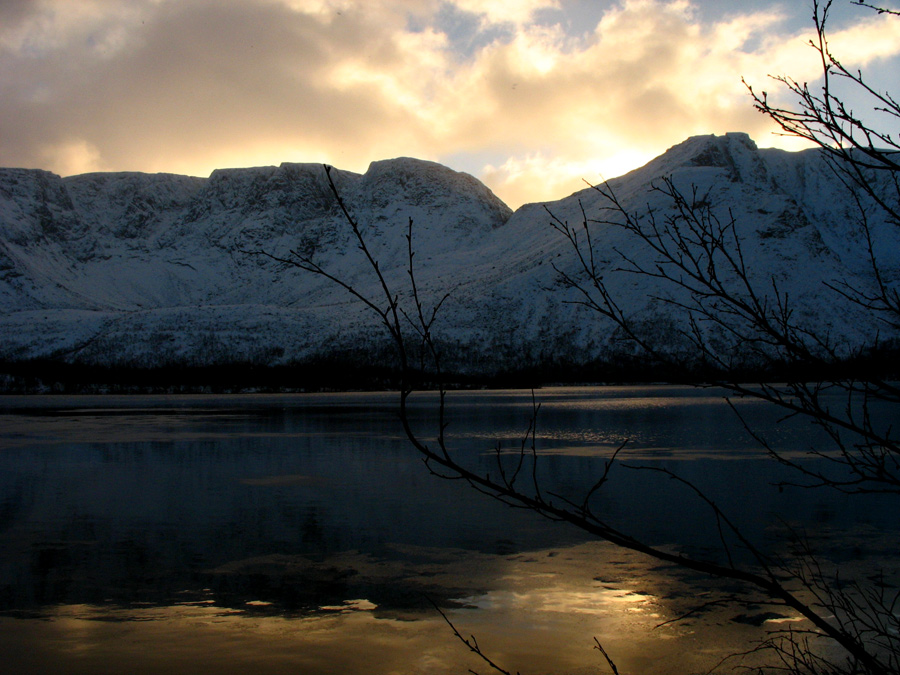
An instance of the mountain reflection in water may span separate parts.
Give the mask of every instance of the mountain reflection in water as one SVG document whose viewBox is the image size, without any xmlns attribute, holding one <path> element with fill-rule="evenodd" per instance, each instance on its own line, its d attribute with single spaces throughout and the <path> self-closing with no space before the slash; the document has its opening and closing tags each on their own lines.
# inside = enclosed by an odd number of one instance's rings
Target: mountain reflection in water
<svg viewBox="0 0 900 675">
<path fill-rule="evenodd" d="M 603 666 L 591 640 L 597 636 L 624 671 L 651 673 L 705 668 L 759 634 L 758 623 L 794 621 L 789 614 L 712 609 L 686 621 L 655 628 L 724 588 L 584 537 L 580 532 L 501 505 L 461 484 L 432 477 L 399 430 L 395 394 L 186 397 L 0 397 L 0 652 L 16 672 L 197 672 L 310 672 L 462 672 L 477 665 L 428 603 L 427 597 L 448 609 L 454 622 L 512 670 L 578 672 Z M 876 498 L 859 501 L 824 492 L 773 488 L 783 470 L 756 447 L 716 391 L 670 387 L 612 387 L 537 391 L 539 472 L 546 490 L 582 494 L 617 445 L 629 438 L 625 459 L 670 469 L 700 485 L 756 540 L 772 550 L 784 542 L 779 517 L 802 526 L 825 558 L 847 565 L 871 564 L 895 551 L 897 520 Z M 664 476 L 618 470 L 596 504 L 611 521 L 660 545 L 680 545 L 704 552 L 717 547 L 718 535 L 703 506 Z M 496 471 L 494 451 L 516 452 L 533 407 L 530 392 L 451 393 L 449 413 L 451 444 L 482 472 Z M 774 443 L 798 457 L 820 440 L 807 423 L 775 424 L 767 407 L 744 401 L 740 409 Z M 413 425 L 425 429 L 433 422 L 433 394 L 417 397 Z"/>
</svg>

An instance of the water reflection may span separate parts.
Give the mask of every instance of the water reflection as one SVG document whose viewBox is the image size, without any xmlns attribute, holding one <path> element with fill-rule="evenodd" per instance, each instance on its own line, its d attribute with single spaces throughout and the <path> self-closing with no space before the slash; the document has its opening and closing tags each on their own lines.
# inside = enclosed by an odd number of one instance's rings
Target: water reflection
<svg viewBox="0 0 900 675">
<path fill-rule="evenodd" d="M 695 580 L 584 540 L 581 534 L 491 501 L 458 483 L 434 479 L 399 432 L 393 394 L 220 397 L 0 397 L 0 613 L 4 614 L 0 651 L 18 654 L 24 672 L 98 672 L 99 659 L 128 661 L 140 648 L 168 655 L 183 672 L 194 672 L 203 653 L 217 655 L 214 671 L 229 672 L 254 663 L 253 672 L 393 672 L 458 671 L 466 656 L 428 606 L 426 595 L 451 608 L 453 618 L 515 662 L 564 673 L 599 664 L 590 639 L 594 634 L 636 670 L 655 672 L 650 656 L 680 652 L 684 671 L 753 634 L 754 626 L 724 614 L 653 628 L 684 612 L 697 596 Z M 859 503 L 829 493 L 775 489 L 782 468 L 765 458 L 715 391 L 672 388 L 620 387 L 537 391 L 539 474 L 547 489 L 577 496 L 593 482 L 613 448 L 628 438 L 627 460 L 673 470 L 704 488 L 757 542 L 774 547 L 784 540 L 779 518 L 803 526 L 828 559 L 850 564 L 874 556 L 894 556 L 897 520 L 877 499 Z M 594 504 L 614 523 L 661 545 L 677 544 L 712 554 L 719 536 L 704 506 L 663 475 L 616 469 L 615 479 Z M 514 453 L 528 424 L 533 402 L 528 392 L 479 392 L 452 394 L 449 411 L 451 443 L 482 473 L 496 470 L 494 448 Z M 800 456 L 819 440 L 808 426 L 772 425 L 771 410 L 745 400 L 741 411 L 783 450 Z M 700 621 L 719 626 L 714 646 L 685 655 L 683 645 Z M 434 419 L 431 394 L 413 400 L 414 425 L 424 430 Z M 48 659 L 39 668 L 29 644 Z M 241 645 L 227 657 L 221 645 Z M 794 620 L 789 615 L 760 620 Z"/>
<path fill-rule="evenodd" d="M 161 607 L 137 603 L 129 607 L 94 604 L 60 605 L 46 608 L 40 622 L 0 618 L 5 662 L 17 672 L 191 672 L 418 673 L 456 673 L 483 665 L 461 648 L 434 612 L 380 606 L 366 598 L 352 598 L 320 607 L 318 612 L 295 614 L 273 611 L 269 601 L 247 600 L 241 607 L 222 606 L 218 593 L 208 588 L 203 597 L 185 593 L 186 598 Z M 689 601 L 692 585 L 675 570 L 648 570 L 644 561 L 603 544 L 593 543 L 559 549 L 535 551 L 502 558 L 468 552 L 413 547 L 404 551 L 419 562 L 388 565 L 357 554 L 346 554 L 337 565 L 353 564 L 370 582 L 400 573 L 413 586 L 457 589 L 459 597 L 442 601 L 456 625 L 467 635 L 473 633 L 492 658 L 508 664 L 527 664 L 529 672 L 596 672 L 599 656 L 591 647 L 595 636 L 615 655 L 623 672 L 665 673 L 677 662 L 679 668 L 699 666 L 725 654 L 749 628 L 728 622 L 728 616 L 707 617 L 724 625 L 706 651 L 684 655 L 684 640 L 692 641 L 695 622 L 658 626 Z M 285 558 L 266 561 L 271 565 L 289 566 L 298 562 Z M 263 561 L 245 561 L 245 565 L 260 565 Z M 476 590 L 487 582 L 491 590 Z"/>
</svg>

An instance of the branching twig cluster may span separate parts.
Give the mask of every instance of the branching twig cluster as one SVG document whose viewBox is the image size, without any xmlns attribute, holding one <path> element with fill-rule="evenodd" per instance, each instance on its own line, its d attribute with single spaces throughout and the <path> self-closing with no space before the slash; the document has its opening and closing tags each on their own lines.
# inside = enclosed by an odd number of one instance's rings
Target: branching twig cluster
<svg viewBox="0 0 900 675">
<path fill-rule="evenodd" d="M 761 292 L 750 276 L 732 215 L 721 221 L 707 199 L 682 192 L 669 177 L 653 188 L 663 194 L 672 208 L 668 213 L 639 215 L 627 211 L 608 184 L 594 188 L 607 200 L 607 216 L 572 225 L 552 215 L 551 225 L 569 241 L 580 265 L 575 273 L 554 267 L 564 285 L 577 291 L 577 303 L 614 322 L 622 335 L 658 363 L 689 376 L 697 369 L 697 360 L 723 376 L 710 381 L 740 396 L 762 400 L 783 409 L 787 415 L 804 415 L 826 431 L 834 446 L 832 451 L 813 449 L 811 453 L 840 471 L 831 472 L 791 460 L 765 444 L 773 456 L 809 479 L 807 485 L 827 485 L 848 492 L 900 492 L 900 442 L 889 420 L 879 419 L 874 409 L 880 404 L 900 404 L 900 386 L 874 376 L 863 382 L 852 379 L 811 382 L 803 379 L 776 386 L 765 381 L 750 385 L 727 378 L 739 362 L 752 362 L 764 370 L 787 370 L 802 374 L 832 372 L 849 357 L 843 348 L 797 320 L 789 297 L 771 279 L 768 292 Z M 621 263 L 613 270 L 654 279 L 659 287 L 672 293 L 653 296 L 661 303 L 675 308 L 683 320 L 676 332 L 691 348 L 694 361 L 688 362 L 642 330 L 642 324 L 618 302 L 605 274 L 595 263 L 591 229 L 598 226 L 620 228 L 639 243 L 639 248 L 653 257 L 649 263 L 617 250 Z M 843 400 L 843 408 L 834 409 L 836 396 Z"/>
<path fill-rule="evenodd" d="M 399 412 L 405 434 L 433 475 L 460 481 L 504 503 L 570 524 L 598 538 L 685 569 L 737 582 L 747 593 L 773 606 L 790 608 L 805 619 L 807 628 L 773 632 L 759 647 L 776 656 L 774 668 L 796 673 L 898 674 L 898 595 L 828 578 L 809 551 L 802 551 L 797 565 L 775 561 L 756 548 L 716 504 L 688 482 L 667 471 L 703 502 L 718 528 L 724 562 L 656 547 L 615 526 L 596 506 L 598 496 L 616 469 L 635 468 L 618 460 L 622 447 L 611 454 L 601 474 L 582 496 L 554 494 L 542 490 L 536 444 L 539 406 L 535 403 L 527 432 L 512 459 L 498 445 L 495 455 L 496 473 L 482 474 L 461 462 L 446 438 L 446 392 L 440 388 L 438 431 L 427 439 L 411 427 L 408 404 L 415 387 L 414 372 L 429 369 L 441 383 L 441 359 L 433 331 L 446 297 L 427 307 L 416 282 L 412 220 L 407 226 L 408 286 L 402 294 L 390 285 L 326 168 L 327 177 L 338 206 L 376 282 L 377 294 L 371 297 L 300 252 L 277 259 L 323 277 L 341 286 L 377 315 L 396 348 L 402 379 Z M 740 357 L 765 365 L 792 365 L 805 374 L 847 358 L 846 348 L 798 321 L 789 296 L 772 280 L 762 289 L 749 273 L 732 213 L 719 214 L 707 195 L 679 190 L 670 178 L 656 187 L 671 207 L 666 213 L 630 214 L 608 185 L 596 187 L 606 201 L 608 210 L 591 220 L 582 208 L 582 222 L 575 227 L 550 214 L 553 227 L 568 240 L 576 260 L 577 272 L 557 270 L 563 283 L 578 294 L 576 302 L 613 321 L 624 337 L 657 362 L 681 369 L 692 365 L 660 347 L 617 300 L 596 258 L 593 230 L 599 225 L 620 227 L 637 240 L 653 261 L 619 252 L 620 264 L 612 273 L 638 274 L 674 291 L 653 298 L 684 318 L 679 334 L 703 363 L 727 374 L 735 364 L 735 351 L 726 347 L 740 346 Z M 819 143 L 848 188 L 857 191 L 862 229 L 875 279 L 874 289 L 863 290 L 839 281 L 830 288 L 889 326 L 900 326 L 900 293 L 880 272 L 875 235 L 868 215 L 871 203 L 900 228 L 900 148 L 892 134 L 873 130 L 841 102 L 830 83 L 836 77 L 853 83 L 877 101 L 876 111 L 896 121 L 900 108 L 891 96 L 868 85 L 860 74 L 845 69 L 829 50 L 825 30 L 830 2 L 814 5 L 818 39 L 811 44 L 821 57 L 825 85 L 820 94 L 786 76 L 774 78 L 799 97 L 799 109 L 779 108 L 751 90 L 757 108 L 780 124 L 784 132 Z M 825 469 L 792 459 L 767 446 L 772 457 L 797 471 L 805 487 L 830 487 L 848 493 L 883 492 L 900 494 L 900 445 L 890 419 L 879 418 L 878 405 L 900 405 L 900 386 L 882 379 L 811 381 L 804 379 L 780 385 L 736 382 L 724 375 L 714 382 L 739 396 L 756 398 L 782 409 L 787 416 L 802 415 L 819 425 L 833 442 L 833 451 L 811 450 Z M 464 638 L 442 612 L 458 638 L 494 670 L 509 674 L 485 655 L 474 638 Z M 814 643 L 821 639 L 840 646 L 846 658 L 836 660 L 822 655 Z M 615 674 L 615 665 L 598 641 L 597 646 Z M 843 406 L 833 407 L 834 393 L 842 394 Z"/>
<path fill-rule="evenodd" d="M 822 428 L 831 442 L 831 448 L 813 447 L 808 454 L 819 462 L 798 461 L 774 449 L 746 422 L 745 426 L 776 460 L 793 469 L 802 487 L 825 487 L 851 494 L 879 492 L 900 495 L 900 441 L 896 429 L 900 387 L 876 373 L 861 379 L 834 375 L 847 360 L 879 347 L 878 342 L 853 351 L 801 323 L 789 298 L 772 278 L 764 288 L 749 272 L 732 212 L 718 213 L 707 195 L 679 189 L 669 177 L 654 188 L 666 198 L 667 211 L 628 212 L 609 184 L 596 187 L 607 206 L 598 217 L 589 218 L 582 207 L 582 222 L 573 226 L 550 213 L 552 226 L 568 241 L 577 258 L 575 271 L 556 268 L 563 285 L 575 291 L 575 302 L 612 321 L 622 336 L 655 362 L 690 376 L 699 364 L 723 375 L 709 382 L 740 396 L 764 401 L 784 411 L 786 417 L 802 416 Z M 784 133 L 815 142 L 854 199 L 858 214 L 856 221 L 872 273 L 873 284 L 866 290 L 842 280 L 827 284 L 822 293 L 833 292 L 866 314 L 871 324 L 900 329 L 900 288 L 880 267 L 874 215 L 888 227 L 900 227 L 900 146 L 892 133 L 877 130 L 850 109 L 835 93 L 834 80 L 849 82 L 875 101 L 873 112 L 886 116 L 894 125 L 900 117 L 900 107 L 892 96 L 869 85 L 860 73 L 845 68 L 829 49 L 825 28 L 831 2 L 813 4 L 817 39 L 810 43 L 821 59 L 823 84 L 820 93 L 787 77 L 773 78 L 799 98 L 797 108 L 780 108 L 770 103 L 767 94 L 750 91 L 757 108 L 780 125 Z M 801 567 L 778 566 L 803 589 L 809 605 L 832 626 L 829 630 L 813 621 L 813 629 L 774 632 L 760 647 L 775 653 L 781 668 L 789 672 L 898 672 L 900 649 L 897 620 L 898 595 L 885 592 L 884 584 L 869 586 L 826 577 L 809 549 L 800 552 Z M 665 348 L 617 298 L 606 277 L 623 272 L 651 279 L 663 291 L 652 298 L 683 319 L 675 328 L 678 338 L 692 349 L 693 362 Z M 593 229 L 615 227 L 628 234 L 647 257 L 637 257 L 618 250 L 619 264 L 610 271 L 597 266 Z M 797 379 L 778 385 L 765 381 L 748 384 L 729 377 L 737 361 L 757 364 L 761 371 L 799 372 Z M 841 643 L 849 656 L 846 662 L 830 660 L 813 647 L 812 638 L 826 637 Z M 710 504 L 719 527 L 738 535 L 714 505 Z M 899 12 L 856 2 L 888 15 Z M 721 545 L 731 559 L 725 536 Z"/>
<path fill-rule="evenodd" d="M 823 150 L 832 167 L 852 193 L 866 195 L 894 225 L 900 226 L 900 139 L 888 129 L 895 128 L 900 119 L 900 105 L 890 92 L 880 90 L 867 81 L 860 70 L 852 70 L 844 65 L 830 49 L 826 28 L 832 1 L 813 0 L 813 19 L 816 35 L 809 43 L 820 59 L 822 84 L 814 89 L 806 82 L 801 83 L 787 76 L 773 76 L 775 81 L 796 97 L 797 103 L 792 107 L 783 107 L 770 102 L 767 92 L 757 92 L 747 83 L 756 108 L 776 123 L 786 135 L 798 137 L 811 142 Z M 865 207 L 858 201 L 861 228 L 869 245 L 868 251 L 877 284 L 874 292 L 865 292 L 845 286 L 844 292 L 878 314 L 892 326 L 897 327 L 900 314 L 900 291 L 886 283 L 880 272 L 875 250 L 872 246 L 872 234 Z M 871 102 L 866 117 L 852 109 L 840 93 L 841 85 L 849 85 L 857 95 Z M 857 0 L 854 4 L 872 9 L 881 14 L 900 15 L 900 11 L 877 6 Z"/>
<path fill-rule="evenodd" d="M 430 442 L 412 430 L 406 404 L 413 391 L 410 340 L 404 326 L 414 325 L 416 337 L 435 370 L 439 372 L 439 352 L 434 342 L 433 326 L 443 299 L 434 308 L 426 309 L 416 284 L 413 263 L 412 224 L 408 230 L 409 252 L 408 267 L 410 288 L 404 296 L 392 289 L 368 248 L 359 226 L 341 199 L 332 181 L 332 189 L 381 289 L 382 301 L 368 297 L 307 258 L 298 256 L 293 264 L 337 282 L 377 314 L 395 344 L 402 373 L 403 386 L 400 395 L 400 419 L 407 437 L 431 473 L 442 478 L 464 481 L 474 489 L 511 506 L 527 509 L 552 520 L 571 524 L 590 534 L 619 546 L 683 568 L 720 578 L 733 580 L 762 595 L 772 604 L 791 608 L 808 620 L 818 634 L 826 635 L 838 643 L 871 673 L 890 673 L 878 654 L 871 652 L 840 625 L 836 625 L 820 604 L 807 601 L 787 584 L 782 569 L 771 562 L 765 554 L 754 546 L 713 502 L 686 481 L 668 473 L 696 492 L 707 505 L 719 529 L 727 561 L 723 563 L 656 547 L 616 527 L 594 508 L 594 497 L 608 481 L 614 466 L 628 466 L 617 461 L 622 446 L 611 455 L 602 474 L 585 494 L 576 500 L 569 495 L 544 494 L 538 473 L 536 424 L 539 407 L 535 402 L 530 424 L 511 466 L 499 447 L 496 453 L 497 473 L 483 475 L 462 464 L 449 445 L 445 435 L 445 390 L 440 391 L 440 414 L 436 437 Z M 754 561 L 753 567 L 738 563 L 730 548 L 733 539 Z M 471 641 L 466 644 L 482 657 L 476 643 Z M 531 479 L 522 485 L 520 479 L 527 472 Z M 596 279 L 596 289 L 604 289 L 603 283 Z"/>
</svg>

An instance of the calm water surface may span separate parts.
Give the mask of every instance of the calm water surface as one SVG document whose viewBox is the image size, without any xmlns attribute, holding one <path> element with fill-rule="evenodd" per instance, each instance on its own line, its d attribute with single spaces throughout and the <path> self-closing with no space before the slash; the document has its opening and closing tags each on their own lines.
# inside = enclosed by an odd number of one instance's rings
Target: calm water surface
<svg viewBox="0 0 900 675">
<path fill-rule="evenodd" d="M 0 655 L 13 672 L 451 673 L 477 666 L 425 599 L 445 606 L 452 621 L 515 672 L 602 673 L 605 665 L 592 646 L 596 635 L 625 672 L 683 672 L 702 669 L 761 634 L 739 609 L 711 611 L 685 622 L 653 628 L 687 610 L 699 595 L 728 590 L 587 538 L 578 531 L 499 504 L 461 484 L 432 477 L 403 436 L 396 415 L 396 394 L 336 394 L 184 397 L 0 397 Z M 698 484 L 764 549 L 783 553 L 786 526 L 805 532 L 824 559 L 852 570 L 894 561 L 898 531 L 894 507 L 884 499 L 849 500 L 826 492 L 773 487 L 785 475 L 750 438 L 717 391 L 669 387 L 604 387 L 518 392 L 453 393 L 449 400 L 449 440 L 466 464 L 496 473 L 498 446 L 502 461 L 513 462 L 534 406 L 540 404 L 537 430 L 538 474 L 544 490 L 576 496 L 592 485 L 614 448 L 629 441 L 621 458 L 632 464 L 665 468 Z M 618 468 L 594 504 L 611 522 L 652 542 L 714 556 L 719 538 L 704 506 L 663 474 Z M 797 457 L 824 442 L 815 429 L 799 421 L 780 424 L 764 405 L 740 400 L 741 413 L 776 446 Z M 433 438 L 435 396 L 423 393 L 414 402 L 414 426 Z"/>
</svg>

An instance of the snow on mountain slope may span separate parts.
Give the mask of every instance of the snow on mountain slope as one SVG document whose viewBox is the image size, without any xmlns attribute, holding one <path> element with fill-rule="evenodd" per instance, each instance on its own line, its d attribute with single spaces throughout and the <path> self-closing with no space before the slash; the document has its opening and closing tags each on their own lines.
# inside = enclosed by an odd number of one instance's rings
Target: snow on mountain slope
<svg viewBox="0 0 900 675">
<path fill-rule="evenodd" d="M 130 173 L 91 174 L 63 179 L 43 171 L 0 169 L 0 359 L 47 357 L 101 364 L 281 363 L 348 349 L 382 346 L 386 341 L 373 314 L 333 283 L 272 259 L 300 252 L 376 299 L 380 291 L 336 203 L 321 165 L 284 163 L 278 167 L 218 170 L 208 178 Z M 612 326 L 567 301 L 572 292 L 559 288 L 553 265 L 573 271 L 576 261 L 570 246 L 550 225 L 551 215 L 574 224 L 610 216 L 603 195 L 590 188 L 553 203 L 525 205 L 514 214 L 478 180 L 431 162 L 402 158 L 373 163 L 364 175 L 334 169 L 331 175 L 392 287 L 405 298 L 409 294 L 407 234 L 411 218 L 417 280 L 424 297 L 432 304 L 450 292 L 437 328 L 455 367 L 482 371 L 529 365 L 552 356 L 585 361 L 613 350 Z M 846 279 L 863 286 L 872 282 L 865 246 L 853 224 L 853 204 L 816 151 L 793 153 L 759 149 L 744 133 L 690 138 L 638 170 L 609 183 L 624 206 L 637 214 L 653 208 L 662 217 L 671 206 L 651 185 L 667 175 L 683 190 L 695 188 L 721 218 L 733 214 L 751 276 L 760 287 L 769 288 L 773 279 L 792 299 L 804 321 L 857 343 L 870 338 L 876 327 L 848 318 L 854 315 L 823 283 Z M 612 225 L 595 225 L 596 260 L 624 308 L 650 321 L 665 320 L 668 310 L 652 297 L 663 292 L 651 278 L 613 272 L 621 263 L 618 251 L 647 264 L 653 260 L 627 233 Z M 900 279 L 900 242 L 896 228 L 876 223 L 877 249 L 887 280 Z"/>
<path fill-rule="evenodd" d="M 793 153 L 775 150 L 759 150 L 746 133 L 691 138 L 636 171 L 610 182 L 611 188 L 628 211 L 644 219 L 651 210 L 660 222 L 673 211 L 669 197 L 651 188 L 665 175 L 685 194 L 695 193 L 724 224 L 734 218 L 748 274 L 760 293 L 773 294 L 774 285 L 790 298 L 799 320 L 810 327 L 856 344 L 869 339 L 880 329 L 841 296 L 825 286 L 847 281 L 860 288 L 872 288 L 874 278 L 852 199 L 815 150 Z M 535 286 L 552 286 L 553 274 L 541 261 L 551 261 L 571 274 L 578 268 L 569 244 L 549 226 L 550 213 L 570 225 L 580 225 L 585 215 L 592 220 L 621 220 L 609 210 L 609 201 L 596 190 L 587 189 L 554 203 L 522 207 L 502 229 L 516 233 L 506 239 L 530 243 L 509 256 L 509 262 L 524 267 L 532 265 Z M 656 319 L 669 318 L 673 311 L 652 298 L 662 295 L 684 301 L 686 296 L 648 276 L 616 273 L 616 269 L 625 266 L 620 252 L 651 270 L 657 258 L 639 240 L 615 226 L 596 224 L 592 226 L 598 270 L 627 314 Z M 883 221 L 872 225 L 883 278 L 900 280 L 900 241 L 897 228 Z M 572 339 L 579 349 L 594 351 L 610 345 L 611 327 L 595 314 L 574 308 L 574 315 L 587 320 L 573 331 Z M 522 299 L 519 280 L 501 283 L 498 289 L 505 301 L 518 306 L 519 325 L 530 326 L 534 301 Z M 566 295 L 558 291 L 555 302 Z"/>
</svg>

